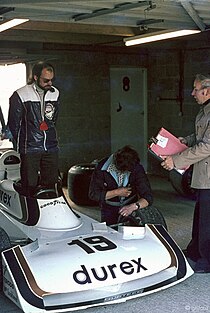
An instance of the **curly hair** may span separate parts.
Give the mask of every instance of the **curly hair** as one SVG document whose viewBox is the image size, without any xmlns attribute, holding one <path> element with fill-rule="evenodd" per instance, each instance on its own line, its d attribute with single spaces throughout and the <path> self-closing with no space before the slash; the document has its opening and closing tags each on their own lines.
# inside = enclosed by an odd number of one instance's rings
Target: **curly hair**
<svg viewBox="0 0 210 313">
<path fill-rule="evenodd" d="M 126 171 L 133 171 L 136 164 L 140 162 L 140 159 L 138 154 L 137 151 L 130 146 L 127 145 L 120 149 L 115 152 L 113 156 L 113 161 L 115 165 L 118 170 L 123 172 Z"/>
<path fill-rule="evenodd" d="M 38 62 L 33 66 L 31 76 L 29 79 L 28 84 L 32 84 L 34 81 L 34 76 L 38 76 L 36 77 L 40 78 L 43 69 L 46 69 L 51 72 L 55 74 L 55 70 L 52 64 L 49 63 L 44 61 L 40 61 Z"/>
</svg>

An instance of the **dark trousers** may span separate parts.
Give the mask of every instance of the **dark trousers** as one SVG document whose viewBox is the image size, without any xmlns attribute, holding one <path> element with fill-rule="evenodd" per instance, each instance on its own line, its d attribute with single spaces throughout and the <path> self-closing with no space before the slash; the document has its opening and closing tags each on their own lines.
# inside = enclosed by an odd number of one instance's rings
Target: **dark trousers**
<svg viewBox="0 0 210 313">
<path fill-rule="evenodd" d="M 30 194 L 34 192 L 38 184 L 39 185 L 50 188 L 54 187 L 58 180 L 58 153 L 50 153 L 45 152 L 41 153 L 29 153 L 20 155 L 21 159 L 21 170 L 20 168 L 21 176 L 21 183 L 22 187 L 26 192 L 26 194 Z"/>
<path fill-rule="evenodd" d="M 110 206 L 105 206 L 101 208 L 101 222 L 106 222 L 107 225 L 113 225 L 118 223 L 119 213 L 119 211 L 120 207 Z"/>
<path fill-rule="evenodd" d="M 187 248 L 187 254 L 192 260 L 196 261 L 201 258 L 207 260 L 210 265 L 210 189 L 200 189 L 197 193 L 197 199 L 195 207 L 194 214 L 192 232 L 192 239 L 189 244 Z"/>
</svg>

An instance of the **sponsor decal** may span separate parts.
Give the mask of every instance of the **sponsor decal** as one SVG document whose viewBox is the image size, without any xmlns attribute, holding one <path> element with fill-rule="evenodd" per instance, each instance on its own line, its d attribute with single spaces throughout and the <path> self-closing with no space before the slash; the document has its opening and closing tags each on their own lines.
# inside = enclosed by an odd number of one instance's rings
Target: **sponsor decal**
<svg viewBox="0 0 210 313">
<path fill-rule="evenodd" d="M 58 204 L 59 206 L 59 204 L 63 204 L 66 205 L 65 201 L 53 200 L 53 201 L 46 203 L 42 205 L 40 205 L 40 208 L 43 208 L 47 206 L 54 206 Z"/>
<path fill-rule="evenodd" d="M 73 273 L 73 278 L 76 283 L 81 285 L 93 283 L 95 279 L 99 281 L 104 281 L 108 279 L 114 279 L 123 274 L 126 275 L 138 274 L 142 270 L 144 271 L 149 270 L 141 263 L 141 257 L 138 257 L 138 260 L 132 259 L 129 261 L 124 261 L 119 264 L 112 264 L 106 265 L 99 267 L 93 267 L 89 269 L 84 265 L 79 265 L 82 267 Z M 81 249 L 88 254 L 96 253 L 97 251 L 104 252 L 110 250 L 116 249 L 117 248 L 116 244 L 111 241 L 103 236 L 91 236 L 93 237 L 88 237 L 80 239 L 73 240 L 67 244 L 73 246 L 75 245 Z"/>
<path fill-rule="evenodd" d="M 1 190 L 0 191 L 0 201 L 6 205 L 11 206 L 11 201 L 10 203 L 11 199 L 11 195 L 10 195 L 5 192 Z"/>
<path fill-rule="evenodd" d="M 50 103 L 46 103 L 45 106 L 45 113 L 44 111 L 45 116 L 47 119 L 52 120 L 53 118 L 53 117 L 55 110 L 54 106 L 49 102 Z"/>
<path fill-rule="evenodd" d="M 9 274 L 7 270 L 6 266 L 4 266 L 3 271 L 4 274 L 3 279 L 3 290 L 4 292 L 13 302 L 18 303 L 18 298 L 16 292 L 15 287 L 9 276 Z"/>
<path fill-rule="evenodd" d="M 114 264 L 116 263 L 96 268 L 94 267 L 88 270 L 85 265 L 81 265 L 81 269 L 73 273 L 73 278 L 75 282 L 82 285 L 87 284 L 93 283 L 95 279 L 96 280 L 100 281 L 104 281 L 111 278 L 113 279 L 117 278 L 117 275 L 121 276 L 121 274 L 128 275 L 136 274 L 140 272 L 141 270 L 145 271 L 148 269 L 141 263 L 141 259 L 140 256 L 137 260 L 133 259 L 129 261 L 124 261 L 119 264 L 120 265 Z"/>
</svg>

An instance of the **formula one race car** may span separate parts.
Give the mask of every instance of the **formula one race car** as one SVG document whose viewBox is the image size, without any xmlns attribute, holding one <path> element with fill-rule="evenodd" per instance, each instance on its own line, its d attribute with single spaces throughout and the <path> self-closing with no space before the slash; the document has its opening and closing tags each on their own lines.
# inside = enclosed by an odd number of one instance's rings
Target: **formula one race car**
<svg viewBox="0 0 210 313">
<path fill-rule="evenodd" d="M 19 156 L 14 150 L 9 150 L 2 153 L 0 157 L 0 227 L 2 270 L 3 288 L 4 294 L 26 313 L 49 312 L 63 312 L 95 306 L 121 302 L 172 286 L 188 278 L 193 272 L 179 248 L 162 225 L 144 224 L 137 226 L 121 221 L 116 229 L 110 227 L 72 209 L 69 205 L 62 191 L 41 189 L 32 197 L 27 197 L 19 192 L 19 171 L 20 161 Z"/>
</svg>

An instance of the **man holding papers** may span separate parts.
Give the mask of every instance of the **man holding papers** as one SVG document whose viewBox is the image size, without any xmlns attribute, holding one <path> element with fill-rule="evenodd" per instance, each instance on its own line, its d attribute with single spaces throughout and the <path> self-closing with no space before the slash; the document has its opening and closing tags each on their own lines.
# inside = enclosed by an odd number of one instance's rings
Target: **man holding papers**
<svg viewBox="0 0 210 313">
<path fill-rule="evenodd" d="M 201 107 L 199 112 L 196 117 L 195 124 L 195 133 L 192 134 L 186 137 L 179 137 L 180 141 L 188 146 L 188 148 L 180 153 L 169 156 L 161 156 L 165 160 L 160 164 L 167 170 L 171 170 L 174 168 L 183 168 L 193 164 L 193 171 L 191 184 L 192 188 L 197 189 L 197 198 L 195 207 L 192 234 L 192 239 L 187 248 L 187 257 L 192 260 L 193 268 L 196 273 L 210 273 L 210 75 L 205 75 L 197 74 L 194 81 L 194 87 L 192 93 L 192 95 Z"/>
</svg>

